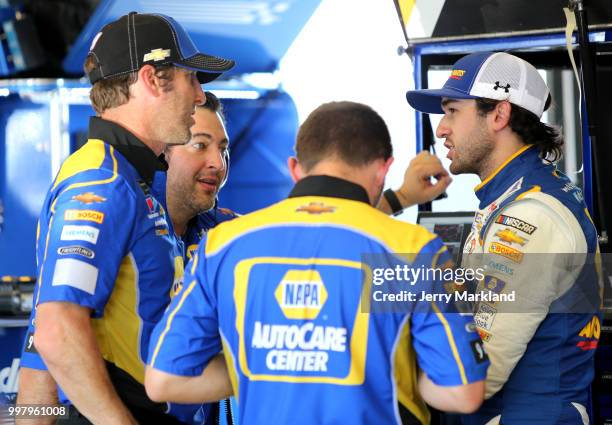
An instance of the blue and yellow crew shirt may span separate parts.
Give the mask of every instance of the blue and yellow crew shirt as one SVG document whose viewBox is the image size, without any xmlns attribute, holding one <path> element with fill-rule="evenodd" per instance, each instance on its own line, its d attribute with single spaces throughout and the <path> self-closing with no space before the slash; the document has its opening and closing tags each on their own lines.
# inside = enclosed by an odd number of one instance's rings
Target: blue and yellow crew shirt
<svg viewBox="0 0 612 425">
<path fill-rule="evenodd" d="M 191 258 L 191 254 L 204 234 L 211 228 L 221 222 L 236 218 L 235 214 L 228 210 L 215 208 L 216 209 L 199 214 L 190 221 L 184 235 L 178 241 L 177 253 L 181 253 L 185 263 Z M 147 156 L 144 150 L 139 151 L 136 143 L 132 141 L 125 146 L 136 145 L 136 152 L 145 153 L 144 157 L 140 154 L 124 152 L 124 156 L 131 161 L 135 161 L 137 170 L 142 170 L 143 175 L 149 178 L 154 171 L 151 189 L 152 196 L 161 203 L 161 209 L 167 212 L 166 197 L 166 170 L 163 164 L 154 161 L 155 168 L 150 167 L 150 162 L 153 158 Z M 32 310 L 29 326 L 21 357 L 21 366 L 41 370 L 47 370 L 46 365 L 32 344 L 34 329 L 35 309 Z M 168 404 L 166 412 L 187 423 L 193 423 L 195 413 L 200 411 L 203 418 L 208 417 L 209 405 L 192 405 Z M 176 292 L 182 284 L 182 270 L 176 269 L 171 293 Z M 172 221 L 166 216 L 169 233 L 173 234 Z M 60 389 L 60 402 L 70 402 Z M 125 149 L 124 144 L 115 147 L 121 152 Z M 175 264 L 180 263 L 175 257 Z M 141 163 L 142 159 L 146 162 Z"/>
<path fill-rule="evenodd" d="M 105 360 L 126 372 L 139 383 L 143 382 L 150 333 L 170 301 L 172 282 L 183 274 L 183 262 L 173 234 L 169 231 L 168 218 L 162 205 L 150 190 L 154 172 L 168 168 L 149 148 L 121 126 L 92 116 L 89 129 L 89 140 L 64 162 L 45 199 L 39 220 L 37 236 L 38 277 L 35 291 L 34 304 L 57 301 L 74 303 L 92 309 L 92 323 L 100 350 Z M 27 341 L 21 365 L 35 367 L 41 360 Z"/>
<path fill-rule="evenodd" d="M 479 350 L 481 342 L 473 327 L 470 315 L 443 313 L 447 308 L 437 304 L 417 312 L 369 313 L 362 304 L 371 289 L 364 277 L 362 254 L 412 253 L 414 259 L 424 252 L 445 260 L 448 256 L 441 240 L 421 227 L 397 221 L 372 208 L 364 188 L 347 181 L 327 176 L 310 176 L 298 182 L 289 198 L 270 207 L 221 224 L 206 234 L 186 271 L 183 289 L 177 294 L 152 335 L 148 362 L 155 368 L 175 375 L 198 376 L 213 356 L 223 350 L 238 405 L 239 423 L 350 424 L 398 423 L 407 418 L 423 423 L 429 423 L 429 413 L 417 390 L 417 372 L 419 367 L 438 385 L 455 386 L 485 379 L 488 361 Z"/>
</svg>

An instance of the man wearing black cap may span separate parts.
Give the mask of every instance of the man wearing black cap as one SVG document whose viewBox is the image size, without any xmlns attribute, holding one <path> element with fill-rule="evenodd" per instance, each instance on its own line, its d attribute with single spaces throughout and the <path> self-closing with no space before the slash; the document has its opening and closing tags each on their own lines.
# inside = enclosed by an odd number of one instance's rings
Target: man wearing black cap
<svg viewBox="0 0 612 425">
<path fill-rule="evenodd" d="M 185 144 L 189 139 L 195 106 L 206 100 L 200 83 L 211 81 L 234 65 L 231 61 L 199 53 L 182 27 L 168 16 L 131 13 L 104 27 L 95 38 L 85 64 L 85 70 L 92 84 L 91 101 L 99 117 L 91 117 L 88 142 L 64 162 L 46 198 L 39 221 L 38 246 L 38 278 L 35 298 L 36 318 L 32 349 L 38 350 L 54 378 L 82 415 L 94 423 L 177 423 L 175 419 L 165 414 L 166 406 L 151 402 L 146 396 L 142 383 L 150 333 L 169 302 L 172 283 L 183 273 L 182 256 L 168 222 L 165 209 L 150 189 L 154 173 L 167 167 L 159 156 L 168 144 Z"/>
<path fill-rule="evenodd" d="M 583 258 L 597 257 L 597 234 L 584 203 L 581 191 L 556 169 L 554 162 L 561 157 L 563 141 L 558 130 L 540 121 L 550 102 L 549 89 L 537 70 L 524 60 L 506 53 L 481 52 L 466 56 L 455 63 L 447 83 L 440 89 L 410 91 L 407 95 L 410 105 L 422 112 L 443 114 L 435 135 L 445 139 L 452 174 L 476 173 L 482 181 L 474 190 L 480 204 L 464 249 L 464 266 L 476 267 L 475 261 L 488 270 L 478 289 L 494 295 L 515 293 L 515 302 L 496 302 L 495 297 L 475 303 L 475 321 L 491 362 L 486 381 L 486 401 L 477 413 L 463 420 L 470 424 L 589 424 L 589 386 L 593 376 L 593 356 L 599 336 L 598 281 L 594 268 Z"/>
</svg>

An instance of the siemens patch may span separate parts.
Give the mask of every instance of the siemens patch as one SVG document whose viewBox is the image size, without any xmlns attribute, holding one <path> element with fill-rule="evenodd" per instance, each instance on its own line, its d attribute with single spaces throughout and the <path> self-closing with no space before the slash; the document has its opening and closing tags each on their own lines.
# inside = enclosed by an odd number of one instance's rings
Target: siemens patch
<svg viewBox="0 0 612 425">
<path fill-rule="evenodd" d="M 91 226 L 63 225 L 60 240 L 79 240 L 89 242 L 96 245 L 100 229 Z"/>
</svg>

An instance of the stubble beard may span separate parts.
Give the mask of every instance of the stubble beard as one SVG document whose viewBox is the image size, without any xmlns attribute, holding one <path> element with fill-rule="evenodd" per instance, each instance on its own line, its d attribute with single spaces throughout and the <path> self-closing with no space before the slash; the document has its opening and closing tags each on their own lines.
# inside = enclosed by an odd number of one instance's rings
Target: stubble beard
<svg viewBox="0 0 612 425">
<path fill-rule="evenodd" d="M 484 129 L 482 125 L 477 125 L 469 135 L 460 144 L 461 148 L 458 150 L 455 144 L 455 153 L 454 158 L 450 165 L 449 169 L 453 175 L 466 174 L 476 174 L 480 176 L 484 169 L 486 169 L 491 154 L 493 150 L 493 142 Z"/>
<path fill-rule="evenodd" d="M 173 98 L 167 105 L 163 114 L 160 114 L 158 122 L 158 133 L 162 137 L 161 141 L 170 146 L 177 145 L 185 145 L 191 138 L 191 127 L 193 123 L 193 118 L 194 106 L 189 106 L 185 105 L 184 98 Z M 176 92 L 175 96 L 180 96 Z"/>
<path fill-rule="evenodd" d="M 216 193 L 205 196 L 197 192 L 197 182 L 193 181 L 188 182 L 178 177 L 173 179 L 169 174 L 168 181 L 168 188 L 167 193 L 168 203 L 172 203 L 173 211 L 184 219 L 188 220 L 213 208 L 216 197 Z"/>
<path fill-rule="evenodd" d="M 190 132 L 191 121 L 190 114 L 187 119 L 185 119 L 180 123 L 176 123 L 170 128 L 166 126 L 163 130 L 164 136 L 165 137 L 164 141 L 166 144 L 171 146 L 176 145 L 184 145 L 190 141 L 191 137 L 191 130 Z"/>
</svg>

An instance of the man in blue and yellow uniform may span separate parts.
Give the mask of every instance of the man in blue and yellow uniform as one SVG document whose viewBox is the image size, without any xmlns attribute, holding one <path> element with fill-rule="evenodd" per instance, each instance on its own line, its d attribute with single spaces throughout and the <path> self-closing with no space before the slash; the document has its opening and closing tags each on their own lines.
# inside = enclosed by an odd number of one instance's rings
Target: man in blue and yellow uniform
<svg viewBox="0 0 612 425">
<path fill-rule="evenodd" d="M 442 89 L 408 91 L 408 101 L 416 109 L 424 112 L 444 114 L 437 128 L 437 136 L 445 139 L 452 174 L 476 173 L 482 181 L 474 190 L 480 204 L 464 248 L 464 264 L 473 266 L 477 262 L 489 269 L 479 288 L 498 293 L 513 293 L 516 298 L 513 303 L 480 302 L 475 305 L 475 321 L 491 360 L 486 382 L 486 401 L 476 414 L 463 418 L 465 424 L 589 424 L 590 386 L 594 372 L 593 356 L 600 334 L 598 255 L 597 233 L 584 203 L 581 190 L 557 170 L 553 163 L 561 157 L 563 140 L 558 130 L 540 120 L 551 102 L 549 89 L 536 68 L 516 56 L 499 52 L 479 52 L 464 57 L 455 64 L 448 80 Z"/>
<path fill-rule="evenodd" d="M 181 402 L 205 401 L 221 397 L 232 390 L 237 398 L 239 423 L 319 424 L 338 423 L 428 423 L 428 413 L 423 400 L 441 409 L 469 412 L 480 406 L 484 388 L 483 381 L 488 363 L 469 315 L 445 314 L 453 306 L 434 304 L 416 313 L 408 308 L 396 313 L 371 313 L 366 309 L 371 285 L 364 281 L 362 255 L 373 254 L 413 253 L 415 267 L 420 258 L 428 259 L 427 266 L 444 263 L 448 255 L 440 240 L 423 228 L 393 220 L 373 207 L 379 200 L 387 171 L 393 160 L 389 134 L 382 118 L 367 106 L 350 102 L 324 104 L 312 113 L 300 128 L 296 145 L 297 157 L 289 160 L 290 172 L 297 182 L 288 199 L 270 207 L 220 225 L 206 234 L 186 272 L 184 283 L 152 335 L 146 379 L 147 392 L 153 399 Z M 211 372 L 210 363 L 217 363 L 222 346 L 231 384 L 223 381 L 224 374 Z M 419 282 L 424 289 L 431 283 L 424 280 Z"/>
<path fill-rule="evenodd" d="M 156 172 L 151 187 L 154 197 L 160 201 L 171 218 L 167 221 L 170 233 L 180 236 L 176 260 L 179 264 L 190 259 L 193 251 L 204 233 L 221 222 L 235 218 L 235 214 L 228 210 L 216 207 L 216 198 L 219 190 L 227 178 L 229 162 L 228 147 L 228 137 L 225 128 L 221 103 L 213 93 L 205 91 L 206 103 L 198 106 L 194 115 L 195 123 L 192 128 L 193 136 L 187 144 L 167 147 L 165 156 L 169 165 L 167 173 L 161 170 Z M 48 404 L 57 403 L 58 399 L 63 403 L 69 402 L 63 393 L 58 394 L 55 383 L 48 373 L 43 373 L 47 368 L 34 347 L 33 342 L 35 310 L 33 310 L 21 360 L 20 388 L 18 400 L 18 404 Z M 186 423 L 201 423 L 207 419 L 210 406 L 169 404 L 167 412 Z M 182 283 L 182 267 L 176 267 L 175 272 L 175 279 L 172 291 L 176 292 Z M 54 423 L 54 418 L 39 418 L 36 423 Z M 197 182 L 203 179 L 209 181 L 212 185 L 201 187 Z M 28 423 L 33 423 L 32 419 L 28 419 Z M 209 419 L 214 421 L 213 414 Z M 179 258 L 178 252 L 183 253 Z"/>
<path fill-rule="evenodd" d="M 95 423 L 175 423 L 176 419 L 164 413 L 166 406 L 148 400 L 142 386 L 149 336 L 170 300 L 172 283 L 182 271 L 182 258 L 164 208 L 151 190 L 154 173 L 167 167 L 158 157 L 168 144 L 183 144 L 189 141 L 195 106 L 205 101 L 200 82 L 211 81 L 234 64 L 230 61 L 199 53 L 181 26 L 168 16 L 131 13 L 104 27 L 95 38 L 85 64 L 85 70 L 92 84 L 91 102 L 99 116 L 91 119 L 88 142 L 64 162 L 45 200 L 39 222 L 37 255 L 38 259 L 38 278 L 35 298 L 36 318 L 33 342 L 55 380 L 83 416 Z"/>
</svg>

